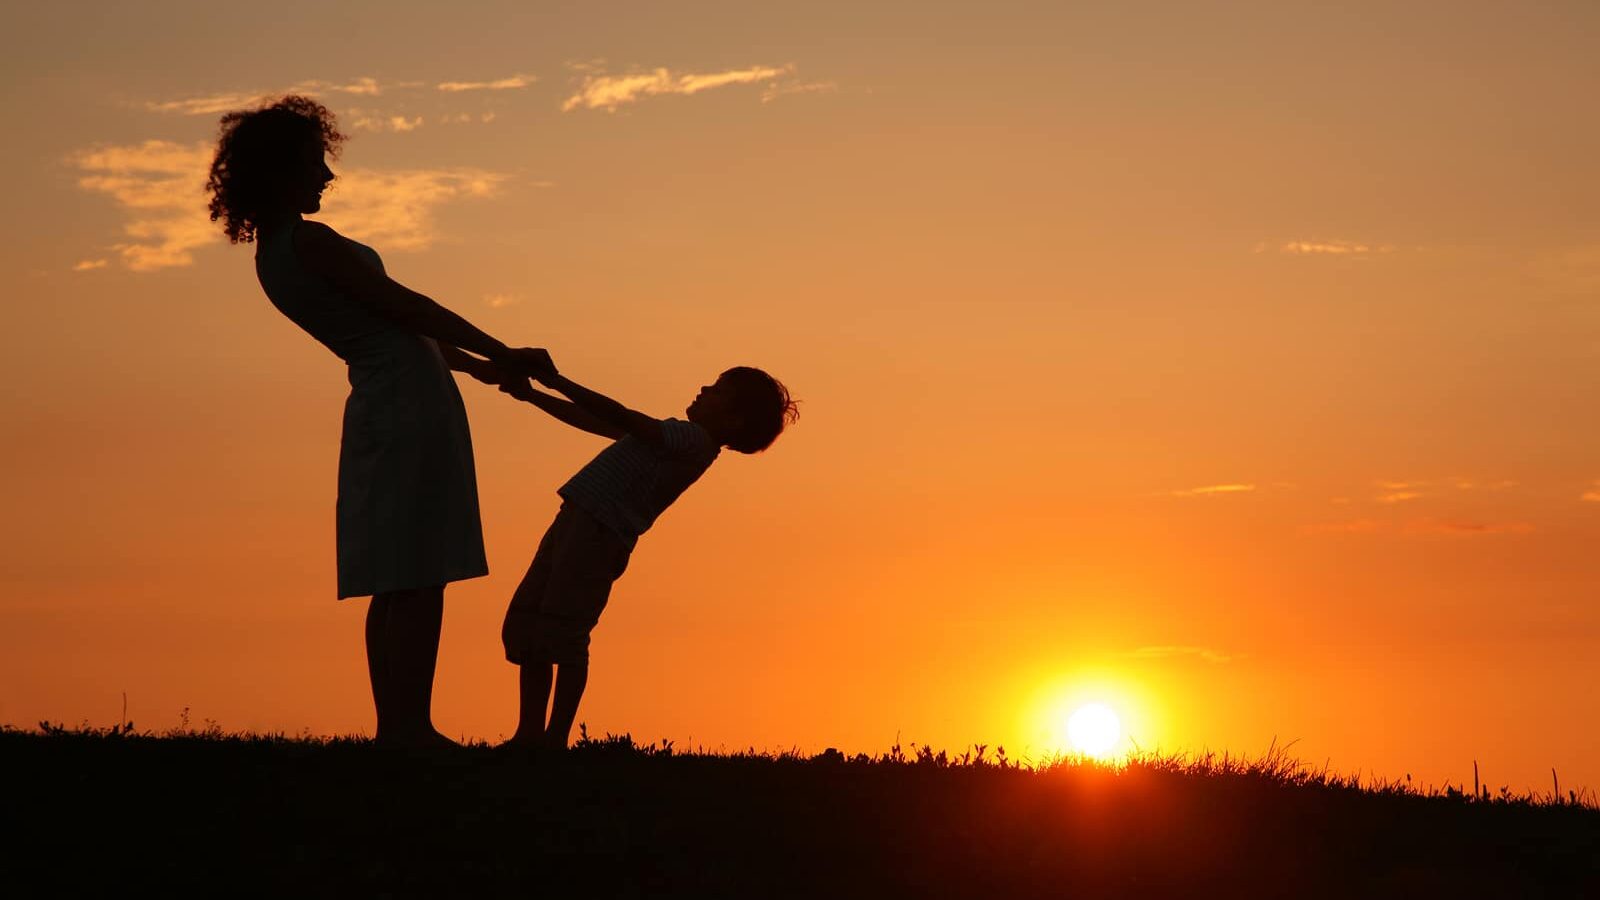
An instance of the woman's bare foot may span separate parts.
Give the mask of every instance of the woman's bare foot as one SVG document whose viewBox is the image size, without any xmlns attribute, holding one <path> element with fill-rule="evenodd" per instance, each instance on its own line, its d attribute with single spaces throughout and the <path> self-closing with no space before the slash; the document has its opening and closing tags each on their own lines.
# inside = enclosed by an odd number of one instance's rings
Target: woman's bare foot
<svg viewBox="0 0 1600 900">
<path fill-rule="evenodd" d="M 460 749 L 461 745 L 431 727 L 427 731 L 393 734 L 379 734 L 375 739 L 376 744 L 383 747 L 409 750 L 444 751 Z"/>
</svg>

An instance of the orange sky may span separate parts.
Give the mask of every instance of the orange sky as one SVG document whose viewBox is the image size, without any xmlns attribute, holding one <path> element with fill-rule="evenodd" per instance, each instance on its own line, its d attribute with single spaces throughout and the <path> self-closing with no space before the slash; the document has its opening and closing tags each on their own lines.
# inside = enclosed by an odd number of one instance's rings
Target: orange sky
<svg viewBox="0 0 1600 900">
<path fill-rule="evenodd" d="M 770 368 L 803 399 L 801 422 L 764 456 L 724 458 L 645 538 L 595 637 L 593 677 L 580 716 L 593 729 L 716 747 L 885 750 L 895 739 L 955 748 L 977 741 L 1037 755 L 1056 746 L 1059 707 L 1106 699 L 1142 746 L 1260 752 L 1274 739 L 1341 770 L 1459 782 L 1476 759 L 1490 784 L 1599 786 L 1600 478 L 1593 385 L 1600 356 L 1600 126 L 1588 107 L 1600 86 L 1600 13 L 1588 2 L 1349 4 L 803 4 L 618 5 L 545 13 L 511 4 L 275 4 L 267 27 L 252 6 L 36 4 L 9 14 L 0 49 L 11 138 L 1 145 L 0 286 L 10 325 L 0 443 L 0 722 L 115 722 L 125 691 L 138 726 L 171 727 L 184 707 L 227 728 L 370 732 L 361 631 L 365 602 L 333 599 L 333 490 L 344 373 L 338 361 L 272 310 L 255 285 L 250 255 L 205 221 L 200 187 L 219 110 L 295 85 L 328 103 L 352 134 L 323 218 L 378 248 L 392 273 L 507 341 L 549 346 L 565 373 L 648 411 L 674 415 L 716 371 L 743 362 Z M 500 656 L 498 621 L 557 502 L 553 489 L 600 445 L 494 393 L 466 383 L 492 575 L 449 589 L 435 715 L 445 732 L 495 740 L 514 726 L 514 671 Z"/>
</svg>

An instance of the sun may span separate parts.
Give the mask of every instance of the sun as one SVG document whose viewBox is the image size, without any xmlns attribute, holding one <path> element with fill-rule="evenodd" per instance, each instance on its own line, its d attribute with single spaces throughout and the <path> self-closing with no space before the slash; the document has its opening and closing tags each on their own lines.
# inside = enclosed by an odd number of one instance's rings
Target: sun
<svg viewBox="0 0 1600 900">
<path fill-rule="evenodd" d="M 1066 727 L 1068 740 L 1075 750 L 1089 757 L 1102 758 L 1109 756 L 1122 737 L 1121 720 L 1107 704 L 1095 702 L 1078 707 L 1068 718 Z"/>
</svg>

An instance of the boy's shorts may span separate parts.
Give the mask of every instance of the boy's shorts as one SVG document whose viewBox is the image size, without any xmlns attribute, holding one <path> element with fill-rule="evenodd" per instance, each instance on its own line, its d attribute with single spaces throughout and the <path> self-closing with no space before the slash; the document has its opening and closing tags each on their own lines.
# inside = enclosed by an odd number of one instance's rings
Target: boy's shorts
<svg viewBox="0 0 1600 900">
<path fill-rule="evenodd" d="M 631 549 L 620 536 L 585 511 L 570 504 L 564 504 L 541 540 L 531 566 L 512 598 L 503 626 L 502 637 L 507 659 L 514 664 L 541 663 L 587 665 L 590 634 L 607 602 L 613 582 L 626 570 Z"/>
</svg>

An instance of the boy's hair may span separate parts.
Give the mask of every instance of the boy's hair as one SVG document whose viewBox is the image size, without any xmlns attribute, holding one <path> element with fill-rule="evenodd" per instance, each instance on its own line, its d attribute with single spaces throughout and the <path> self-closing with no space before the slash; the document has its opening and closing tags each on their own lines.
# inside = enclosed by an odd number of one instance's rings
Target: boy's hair
<svg viewBox="0 0 1600 900">
<path fill-rule="evenodd" d="M 733 390 L 735 407 L 741 419 L 741 425 L 727 441 L 727 446 L 739 452 L 750 454 L 762 451 L 771 445 L 786 426 L 793 423 L 798 417 L 798 408 L 785 386 L 766 372 L 752 367 L 740 366 L 729 369 L 722 374 Z"/>
</svg>

